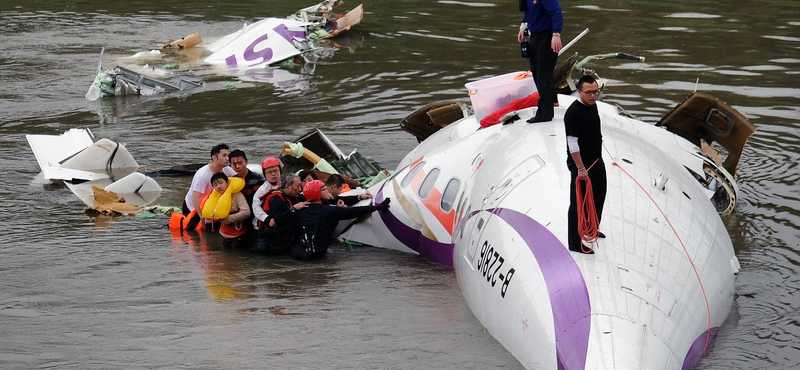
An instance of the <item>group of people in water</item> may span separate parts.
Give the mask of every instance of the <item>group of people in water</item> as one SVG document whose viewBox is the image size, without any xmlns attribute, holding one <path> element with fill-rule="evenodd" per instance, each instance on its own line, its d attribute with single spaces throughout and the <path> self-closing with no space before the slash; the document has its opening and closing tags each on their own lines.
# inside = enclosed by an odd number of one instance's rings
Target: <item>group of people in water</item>
<svg viewBox="0 0 800 370">
<path fill-rule="evenodd" d="M 218 144 L 211 149 L 211 161 L 196 171 L 182 205 L 182 215 L 175 215 L 171 227 L 220 233 L 223 248 L 249 248 L 258 253 L 269 255 L 291 254 L 293 258 L 306 261 L 324 258 L 339 221 L 358 217 L 362 215 L 389 208 L 390 199 L 386 198 L 381 203 L 364 206 L 353 206 L 360 201 L 373 198 L 369 192 L 346 196 L 340 194 L 347 186 L 343 177 L 337 174 L 329 174 L 325 182 L 321 181 L 314 170 L 305 170 L 298 173 L 282 173 L 282 162 L 276 157 L 266 157 L 261 164 L 261 175 L 249 170 L 247 157 L 243 150 L 231 150 L 226 144 Z"/>
</svg>

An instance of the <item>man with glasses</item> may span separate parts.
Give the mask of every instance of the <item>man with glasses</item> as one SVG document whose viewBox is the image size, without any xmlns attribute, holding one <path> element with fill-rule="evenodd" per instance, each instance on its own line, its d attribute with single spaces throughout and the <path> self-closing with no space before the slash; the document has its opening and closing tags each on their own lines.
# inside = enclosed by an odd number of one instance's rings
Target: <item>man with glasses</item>
<svg viewBox="0 0 800 370">
<path fill-rule="evenodd" d="M 583 246 L 578 228 L 578 216 L 576 190 L 575 184 L 578 179 L 590 179 L 592 188 L 598 221 L 601 220 L 603 207 L 606 195 L 606 187 L 607 183 L 605 166 L 602 157 L 602 136 L 600 120 L 596 103 L 600 92 L 598 85 L 594 78 L 590 76 L 583 76 L 578 82 L 579 99 L 572 103 L 565 113 L 564 118 L 568 154 L 567 159 L 567 166 L 571 173 L 570 194 L 570 205 L 568 211 L 568 246 L 570 251 L 594 254 L 593 249 Z M 597 237 L 604 238 L 605 234 L 599 233 Z M 585 195 L 585 187 L 581 186 Z"/>
<path fill-rule="evenodd" d="M 282 164 L 279 159 L 272 157 L 267 157 L 262 162 L 262 171 L 265 181 L 259 188 L 254 195 L 251 207 L 254 216 L 253 225 L 255 229 L 259 229 L 259 223 L 265 223 L 270 226 L 274 226 L 274 220 L 269 219 L 268 215 L 263 209 L 264 201 L 267 195 L 274 190 L 280 189 L 280 181 Z"/>
</svg>

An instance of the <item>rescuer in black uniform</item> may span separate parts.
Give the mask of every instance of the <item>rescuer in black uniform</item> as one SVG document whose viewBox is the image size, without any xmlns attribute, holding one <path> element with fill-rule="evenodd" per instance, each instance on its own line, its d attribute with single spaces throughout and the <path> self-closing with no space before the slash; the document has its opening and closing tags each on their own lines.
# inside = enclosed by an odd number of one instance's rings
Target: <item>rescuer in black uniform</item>
<svg viewBox="0 0 800 370">
<path fill-rule="evenodd" d="M 381 204 L 365 206 L 341 207 L 322 203 L 333 198 L 325 187 L 325 183 L 319 180 L 314 180 L 309 182 L 304 186 L 303 193 L 306 198 L 312 204 L 298 212 L 301 229 L 300 242 L 295 245 L 292 255 L 294 259 L 309 261 L 323 258 L 327 251 L 333 233 L 340 220 L 350 219 L 379 210 L 385 210 L 389 208 L 390 198 L 385 198 Z M 308 242 L 303 242 L 304 237 Z"/>
</svg>

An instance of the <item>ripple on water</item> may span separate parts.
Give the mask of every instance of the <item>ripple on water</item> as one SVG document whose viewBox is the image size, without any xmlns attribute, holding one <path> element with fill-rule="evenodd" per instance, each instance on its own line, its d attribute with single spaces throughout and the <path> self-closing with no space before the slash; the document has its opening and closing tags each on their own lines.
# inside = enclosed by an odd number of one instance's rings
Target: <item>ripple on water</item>
<svg viewBox="0 0 800 370">
<path fill-rule="evenodd" d="M 782 66 L 772 65 L 756 65 L 752 66 L 746 66 L 742 67 L 743 70 L 754 71 L 780 71 L 785 70 L 788 68 Z"/>
<path fill-rule="evenodd" d="M 459 5 L 471 7 L 486 8 L 492 7 L 496 7 L 498 5 L 493 3 L 473 2 L 467 2 L 451 0 L 440 0 L 437 2 L 441 4 L 454 5 Z"/>
<path fill-rule="evenodd" d="M 763 35 L 762 37 L 775 40 L 793 42 L 800 42 L 800 37 L 785 36 L 779 35 Z"/>
<path fill-rule="evenodd" d="M 759 73 L 740 70 L 734 70 L 720 69 L 715 71 L 717 73 L 722 75 L 737 76 L 749 76 L 751 77 L 763 75 Z"/>
<path fill-rule="evenodd" d="M 690 29 L 686 27 L 676 26 L 671 26 L 667 27 L 661 27 L 657 28 L 660 30 L 667 31 L 677 31 L 696 32 Z"/>
<path fill-rule="evenodd" d="M 793 64 L 800 63 L 800 59 L 792 58 L 780 58 L 776 59 L 773 59 L 769 61 L 771 62 L 778 63 L 782 63 Z"/>
<path fill-rule="evenodd" d="M 710 14 L 701 13 L 687 12 L 680 13 L 674 13 L 663 16 L 669 18 L 677 18 L 698 19 L 709 19 L 720 18 L 722 15 Z"/>
</svg>

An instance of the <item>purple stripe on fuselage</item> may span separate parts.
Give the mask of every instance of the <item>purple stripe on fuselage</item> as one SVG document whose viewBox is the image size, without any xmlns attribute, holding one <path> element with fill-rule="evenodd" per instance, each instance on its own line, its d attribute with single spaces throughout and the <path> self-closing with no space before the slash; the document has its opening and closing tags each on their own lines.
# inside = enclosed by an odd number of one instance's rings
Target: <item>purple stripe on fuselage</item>
<svg viewBox="0 0 800 370">
<path fill-rule="evenodd" d="M 559 370 L 585 369 L 591 320 L 591 308 L 586 283 L 573 257 L 564 245 L 545 227 L 525 214 L 505 208 L 483 210 L 492 213 L 504 221 L 518 233 L 531 251 L 535 258 L 544 278 L 550 299 L 554 322 L 557 362 Z M 394 216 L 391 211 L 378 211 L 381 219 L 395 238 L 408 247 L 435 261 L 449 266 L 453 265 L 453 245 L 430 240 L 419 231 L 408 226 Z M 483 211 L 473 211 L 459 222 L 454 232 L 458 232 L 468 219 Z M 387 180 L 376 193 L 375 204 L 383 200 L 383 187 L 391 180 Z"/>
<path fill-rule="evenodd" d="M 408 247 L 422 255 L 436 262 L 453 267 L 453 245 L 432 240 L 424 236 L 421 231 L 412 228 L 406 225 L 401 221 L 389 210 L 376 211 L 387 228 L 396 239 Z M 381 187 L 375 197 L 375 204 L 380 203 L 383 199 L 383 186 L 391 180 L 387 180 Z"/>
<path fill-rule="evenodd" d="M 591 321 L 591 310 L 587 286 L 581 272 L 571 254 L 559 240 L 545 227 L 525 214 L 506 208 L 485 210 L 507 222 L 523 239 L 533 254 L 545 281 L 550 299 L 554 320 L 558 369 L 585 369 Z"/>
<path fill-rule="evenodd" d="M 719 327 L 714 327 L 707 331 L 702 333 L 693 343 L 689 348 L 682 366 L 682 370 L 687 370 L 692 369 L 699 360 L 710 348 L 715 340 L 719 330 Z M 706 337 L 709 336 L 708 348 L 704 349 L 706 346 Z"/>
</svg>

